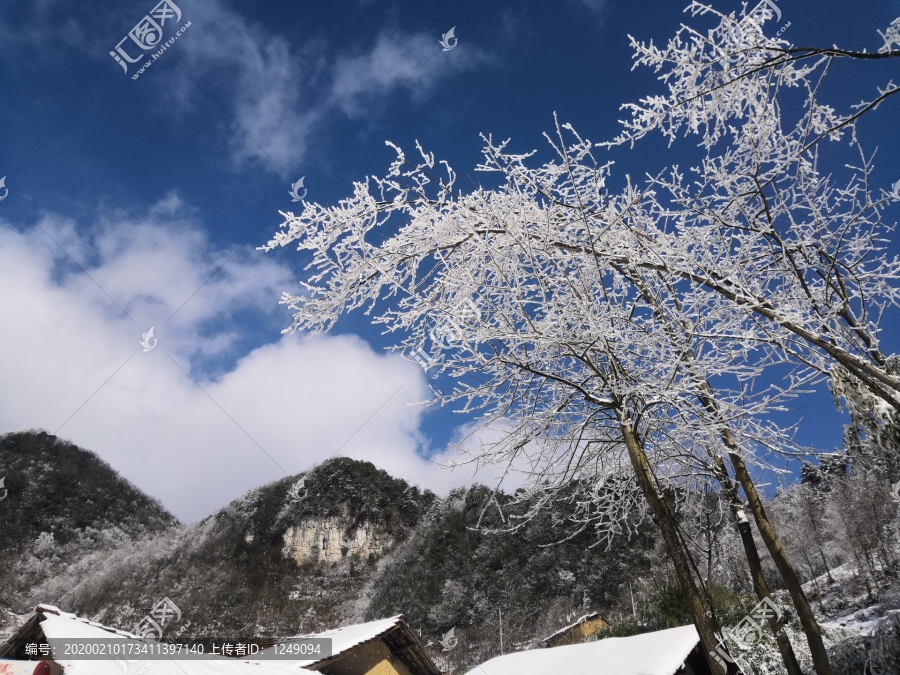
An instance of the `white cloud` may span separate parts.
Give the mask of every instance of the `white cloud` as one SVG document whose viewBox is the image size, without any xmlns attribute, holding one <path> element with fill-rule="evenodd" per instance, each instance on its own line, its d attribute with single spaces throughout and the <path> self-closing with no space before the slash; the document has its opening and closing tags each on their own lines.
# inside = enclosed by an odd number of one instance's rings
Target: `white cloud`
<svg viewBox="0 0 900 675">
<path fill-rule="evenodd" d="M 302 36 L 293 41 L 270 33 L 248 17 L 215 0 L 191 8 L 191 21 L 206 28 L 179 42 L 186 69 L 196 78 L 213 81 L 224 94 L 225 105 L 245 133 L 230 130 L 232 157 L 238 168 L 250 160 L 260 160 L 267 170 L 274 170 L 269 158 L 288 171 L 308 157 L 313 142 L 337 112 L 352 118 L 367 117 L 406 82 L 413 98 L 419 102 L 441 82 L 458 73 L 476 68 L 461 52 L 441 53 L 437 34 L 409 33 L 387 25 L 361 47 L 350 46 L 333 55 L 325 38 Z M 191 99 L 202 96 L 187 79 L 173 96 L 184 107 Z M 484 62 L 491 57 L 471 45 L 469 51 Z"/>
<path fill-rule="evenodd" d="M 521 450 L 512 463 L 507 460 L 489 464 L 484 463 L 484 458 L 492 453 L 494 445 L 500 443 L 506 436 L 511 426 L 502 422 L 495 421 L 485 427 L 476 420 L 462 425 L 455 430 L 453 441 L 438 459 L 446 466 L 453 466 L 457 472 L 464 473 L 474 480 L 493 487 L 499 486 L 505 492 L 510 493 L 532 480 L 535 466 L 530 463 L 531 458 L 539 454 L 539 448 L 531 443 Z"/>
<path fill-rule="evenodd" d="M 313 129 L 321 120 L 321 111 L 318 107 L 316 90 L 324 67 L 324 41 L 309 40 L 299 48 L 282 36 L 268 33 L 250 17 L 240 14 L 217 0 L 193 5 L 184 16 L 198 27 L 178 43 L 179 51 L 173 53 L 193 79 L 179 79 L 179 88 L 166 98 L 179 102 L 182 109 L 191 101 L 205 99 L 206 95 L 197 89 L 192 80 L 203 81 L 203 89 L 216 98 L 223 97 L 224 108 L 240 127 L 240 132 L 228 124 L 221 124 L 224 133 L 229 134 L 232 158 L 237 168 L 252 159 L 261 160 L 264 167 L 271 170 L 270 158 L 286 169 L 292 168 L 305 156 Z M 173 84 L 168 81 L 159 85 L 169 87 Z"/>
<path fill-rule="evenodd" d="M 596 21 L 599 27 L 603 25 L 610 12 L 608 0 L 576 0 L 578 4 L 579 4 L 585 8 L 594 15 Z"/>
<path fill-rule="evenodd" d="M 414 73 L 405 93 L 421 104 L 427 94 L 456 74 L 476 68 L 460 49 L 443 53 L 438 42 L 441 33 L 405 32 L 390 24 L 374 30 L 355 44 L 336 34 L 337 45 L 311 24 L 305 33 L 285 35 L 274 32 L 255 19 L 248 6 L 221 0 L 209 0 L 183 7 L 183 22 L 191 21 L 191 27 L 162 58 L 177 60 L 187 76 L 165 77 L 154 70 L 145 75 L 158 90 L 155 113 L 176 118 L 194 110 L 203 113 L 227 144 L 234 170 L 244 170 L 250 165 L 281 174 L 297 170 L 316 148 L 329 155 L 343 139 L 330 137 L 330 124 L 336 116 L 366 119 Z M 89 15 L 67 13 L 60 0 L 43 0 L 30 6 L 24 16 L 14 24 L 0 17 L 0 41 L 13 48 L 3 52 L 9 66 L 16 59 L 41 60 L 50 68 L 58 67 L 59 42 L 105 64 L 111 77 L 127 78 L 107 53 L 138 19 L 121 11 Z M 492 56 L 473 45 L 466 45 L 467 52 L 482 63 L 491 63 Z M 91 35 L 110 35 L 108 45 L 100 49 Z M 145 12 L 156 3 L 148 0 Z"/>
<path fill-rule="evenodd" d="M 333 68 L 333 82 L 331 90 L 331 102 L 348 115 L 361 115 L 364 111 L 363 105 L 375 95 L 387 96 L 408 81 L 416 99 L 421 100 L 426 92 L 433 90 L 441 80 L 455 73 L 475 67 L 461 52 L 457 54 L 443 54 L 437 41 L 433 36 L 425 34 L 408 34 L 388 29 L 380 33 L 372 46 L 361 54 L 338 57 Z"/>
<path fill-rule="evenodd" d="M 421 104 L 426 95 L 458 73 L 476 69 L 460 48 L 443 54 L 439 44 L 440 33 L 406 32 L 389 23 L 352 44 L 343 35 L 325 36 L 312 24 L 305 33 L 284 35 L 274 32 L 255 19 L 250 6 L 221 0 L 209 0 L 184 6 L 182 23 L 191 21 L 191 27 L 162 58 L 177 60 L 187 77 L 175 70 L 169 78 L 153 69 L 146 76 L 158 90 L 155 113 L 177 118 L 190 111 L 200 111 L 226 142 L 235 171 L 252 165 L 278 173 L 291 173 L 310 157 L 314 144 L 327 144 L 320 152 L 330 153 L 343 139 L 331 137 L 329 124 L 336 115 L 358 119 L 367 118 L 416 72 L 405 93 Z M 132 16 L 120 8 L 101 14 L 70 12 L 61 0 L 41 0 L 28 6 L 15 22 L 0 16 L 0 41 L 7 47 L 0 57 L 10 67 L 19 60 L 39 61 L 51 69 L 59 68 L 60 43 L 105 64 L 111 77 L 128 79 L 108 53 L 139 17 L 137 6 Z M 483 64 L 492 63 L 492 56 L 474 45 L 463 43 L 469 54 Z M 109 42 L 104 46 L 96 42 L 96 35 L 106 35 Z M 145 12 L 156 3 L 148 0 Z"/>
<path fill-rule="evenodd" d="M 41 427 L 92 450 L 185 521 L 195 521 L 251 488 L 322 462 L 341 447 L 340 454 L 366 460 L 441 494 L 451 485 L 468 483 L 468 472 L 449 473 L 417 455 L 423 409 L 406 404 L 426 398 L 427 390 L 420 366 L 374 350 L 353 336 L 286 336 L 245 353 L 238 352 L 238 341 L 254 326 L 252 321 L 230 322 L 233 312 L 255 310 L 260 322 L 273 324 L 272 336 L 289 321 L 276 303 L 281 291 L 295 287 L 291 273 L 273 257 L 252 251 L 239 254 L 166 324 L 166 319 L 208 279 L 228 253 L 212 247 L 193 216 L 173 194 L 143 214 L 108 212 L 78 235 L 72 222 L 46 213 L 39 223 L 135 321 L 130 319 L 36 227 L 20 233 L 0 222 L 0 308 L 7 328 L 0 332 L 0 432 Z M 157 348 L 145 354 L 137 343 L 150 325 L 156 325 Z M 201 367 L 212 354 L 218 369 Z M 367 424 L 366 420 L 397 392 Z"/>
</svg>

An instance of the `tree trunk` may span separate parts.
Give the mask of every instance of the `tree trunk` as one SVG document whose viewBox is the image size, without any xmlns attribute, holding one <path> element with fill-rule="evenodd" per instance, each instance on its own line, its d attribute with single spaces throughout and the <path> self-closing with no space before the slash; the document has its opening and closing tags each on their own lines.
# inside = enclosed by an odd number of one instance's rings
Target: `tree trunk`
<svg viewBox="0 0 900 675">
<path fill-rule="evenodd" d="M 741 539 L 750 570 L 755 591 L 759 600 L 771 599 L 769 590 L 763 572 L 755 541 L 752 534 L 750 524 L 745 515 L 739 498 L 737 486 L 729 475 L 721 457 L 716 457 L 715 464 L 719 479 L 731 507 Z M 779 618 L 770 617 L 768 621 L 770 628 L 775 636 L 784 665 L 788 675 L 803 675 L 788 637 Z"/>
<path fill-rule="evenodd" d="M 788 589 L 806 635 L 817 675 L 834 675 L 832 670 L 822 638 L 821 631 L 802 588 L 801 584 L 767 516 L 761 500 L 741 456 L 735 452 L 729 452 L 729 458 L 735 471 L 736 476 L 748 499 L 749 504 L 759 531 Z M 737 448 L 729 430 L 725 430 L 728 437 L 726 444 L 729 448 Z"/>
<path fill-rule="evenodd" d="M 801 554 L 805 559 L 810 572 L 812 582 L 815 589 L 816 597 L 820 603 L 820 610 L 824 610 L 824 603 L 822 591 L 818 584 L 816 571 L 814 566 L 806 553 L 802 552 Z"/>
<path fill-rule="evenodd" d="M 629 421 L 625 421 L 620 410 L 620 427 L 638 484 L 646 498 L 655 517 L 674 565 L 681 587 L 688 601 L 695 626 L 705 653 L 714 655 L 719 647 L 714 628 L 707 614 L 705 606 L 693 578 L 688 560 L 679 540 L 673 515 L 657 491 L 649 467 L 649 463 L 640 441 Z M 740 672 L 732 661 L 723 669 L 718 660 L 708 658 L 710 668 L 715 675 L 733 675 Z"/>
<path fill-rule="evenodd" d="M 799 580 L 787 555 L 780 543 L 773 527 L 767 517 L 761 501 L 740 453 L 740 449 L 729 428 L 723 423 L 720 434 L 727 451 L 737 479 L 746 495 L 758 529 L 792 598 L 809 645 L 814 666 L 818 675 L 834 675 L 824 645 L 820 629 L 803 591 Z M 701 385 L 701 400 L 708 411 L 718 417 L 718 412 L 712 388 L 707 381 Z"/>
<path fill-rule="evenodd" d="M 826 571 L 827 577 L 829 584 L 833 585 L 835 582 L 830 572 L 827 561 L 824 555 L 824 552 L 821 546 L 818 546 L 819 550 L 822 561 Z"/>
<path fill-rule="evenodd" d="M 881 524 L 882 520 L 877 512 L 874 501 L 872 499 L 873 493 L 870 489 L 868 493 L 869 499 L 869 506 L 871 507 L 873 518 L 873 526 L 876 533 L 876 539 L 879 550 L 879 555 L 883 561 L 883 573 L 887 576 L 892 577 L 894 576 L 891 559 L 889 558 L 884 539 L 884 530 Z"/>
</svg>

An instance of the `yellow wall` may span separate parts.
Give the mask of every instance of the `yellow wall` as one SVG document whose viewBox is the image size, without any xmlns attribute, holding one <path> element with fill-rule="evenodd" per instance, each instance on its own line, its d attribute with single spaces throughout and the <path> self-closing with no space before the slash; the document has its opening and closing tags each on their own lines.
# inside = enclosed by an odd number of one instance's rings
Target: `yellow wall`
<svg viewBox="0 0 900 675">
<path fill-rule="evenodd" d="M 583 642 L 585 638 L 595 633 L 602 628 L 608 626 L 607 622 L 599 617 L 573 627 L 566 632 L 552 639 L 549 643 L 552 647 L 564 645 L 578 644 Z"/>
<path fill-rule="evenodd" d="M 585 622 L 578 627 L 582 638 L 592 635 L 601 629 L 608 626 L 608 622 L 599 617 L 598 618 L 591 620 Z"/>
<path fill-rule="evenodd" d="M 370 643 L 354 648 L 344 657 L 322 668 L 320 672 L 330 675 L 412 675 L 410 671 L 402 661 L 391 654 L 390 650 L 382 640 L 375 640 Z"/>
</svg>

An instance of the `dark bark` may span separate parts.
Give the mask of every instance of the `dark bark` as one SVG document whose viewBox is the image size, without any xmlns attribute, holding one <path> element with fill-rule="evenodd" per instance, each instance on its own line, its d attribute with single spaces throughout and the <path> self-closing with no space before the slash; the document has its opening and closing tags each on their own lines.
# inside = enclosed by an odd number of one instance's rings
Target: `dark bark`
<svg viewBox="0 0 900 675">
<path fill-rule="evenodd" d="M 743 512 L 737 486 L 729 475 L 721 458 L 716 457 L 716 471 L 732 510 L 748 563 L 755 592 L 760 600 L 771 599 L 770 592 L 762 568 L 755 541 L 752 534 L 750 524 Z M 769 626 L 775 637 L 786 670 L 789 675 L 802 675 L 802 672 L 780 618 L 770 617 L 768 621 Z"/>
<path fill-rule="evenodd" d="M 693 620 L 701 641 L 705 654 L 714 654 L 719 646 L 715 631 L 700 593 L 694 581 L 689 561 L 679 539 L 674 515 L 657 491 L 645 452 L 638 436 L 629 422 L 620 417 L 620 427 L 638 484 L 649 504 L 672 560 L 679 582 L 688 602 Z M 728 663 L 725 670 L 716 659 L 708 659 L 710 668 L 715 675 L 735 675 L 740 672 L 735 663 Z"/>
<path fill-rule="evenodd" d="M 740 453 L 740 449 L 729 428 L 724 423 L 719 431 L 738 482 L 744 491 L 759 532 L 790 594 L 808 642 L 817 675 L 833 675 L 818 623 L 815 618 L 798 577 L 767 516 L 761 500 Z M 700 397 L 707 411 L 718 417 L 718 410 L 711 386 L 705 382 Z"/>
<path fill-rule="evenodd" d="M 727 431 L 729 437 L 725 443 L 729 448 L 729 457 L 738 480 L 746 495 L 758 529 L 788 589 L 806 635 L 817 675 L 833 675 L 833 673 L 822 638 L 821 631 L 803 590 L 799 579 L 767 516 L 759 494 L 756 490 L 742 457 L 731 449 L 737 447 Z"/>
</svg>

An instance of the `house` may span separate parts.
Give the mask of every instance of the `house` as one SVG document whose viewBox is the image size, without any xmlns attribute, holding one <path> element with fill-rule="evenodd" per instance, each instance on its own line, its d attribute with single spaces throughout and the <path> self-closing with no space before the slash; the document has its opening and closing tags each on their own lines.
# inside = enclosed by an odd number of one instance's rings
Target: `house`
<svg viewBox="0 0 900 675">
<path fill-rule="evenodd" d="M 470 671 L 467 675 L 546 675 L 553 672 L 562 675 L 711 675 L 710 670 L 702 651 L 695 627 L 691 625 L 622 638 L 607 638 L 591 642 L 517 652 L 491 659 Z"/>
<path fill-rule="evenodd" d="M 60 666 L 65 669 L 65 675 L 139 675 L 148 670 L 147 675 L 308 675 L 317 672 L 326 675 L 441 675 L 415 634 L 406 623 L 402 614 L 391 618 L 331 630 L 311 635 L 296 636 L 306 638 L 327 638 L 331 640 L 331 655 L 317 660 L 276 660 L 259 658 L 275 648 L 263 650 L 260 655 L 238 658 L 216 657 L 199 660 L 178 660 L 154 659 L 149 671 L 150 660 L 140 660 L 129 663 L 112 660 L 75 660 L 56 657 L 47 665 L 53 669 L 46 675 L 57 675 Z M 64 638 L 71 639 L 92 638 L 139 639 L 136 635 L 83 619 L 50 605 L 39 605 L 34 614 L 7 642 L 0 644 L 0 659 L 14 659 L 21 663 L 27 659 L 26 645 L 30 643 L 46 643 L 47 638 Z"/>
<path fill-rule="evenodd" d="M 47 662 L 51 673 L 59 671 L 59 667 L 63 667 L 65 675 L 139 675 L 145 671 L 150 675 L 302 675 L 311 673 L 295 662 L 271 661 L 256 663 L 225 657 L 208 658 L 204 660 L 171 660 L 161 659 L 132 661 L 67 659 L 57 655 Z M 12 660 L 20 664 L 28 659 L 25 646 L 30 643 L 46 643 L 47 638 L 86 639 L 94 638 L 107 639 L 140 639 L 131 633 L 101 625 L 62 611 L 52 605 L 38 605 L 34 615 L 5 642 L 0 645 L 0 659 Z"/>
<path fill-rule="evenodd" d="M 608 626 L 608 624 L 598 613 L 594 612 L 583 616 L 578 619 L 572 624 L 568 625 L 549 636 L 539 641 L 540 646 L 553 647 L 582 643 L 588 637 L 597 633 L 600 629 Z"/>
<path fill-rule="evenodd" d="M 305 669 L 329 675 L 441 675 L 441 672 L 428 655 L 415 633 L 408 626 L 402 614 L 393 617 L 297 637 L 310 638 L 327 638 L 331 640 L 332 656 L 318 660 L 297 661 Z"/>
</svg>

